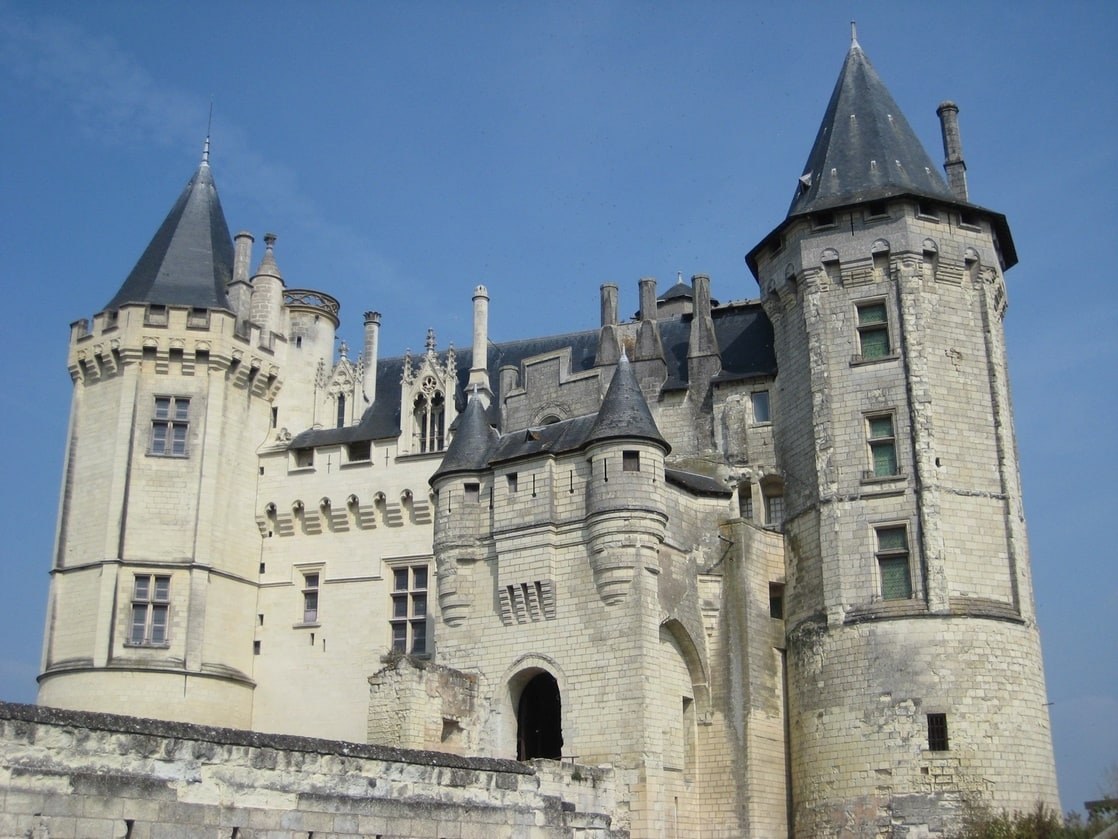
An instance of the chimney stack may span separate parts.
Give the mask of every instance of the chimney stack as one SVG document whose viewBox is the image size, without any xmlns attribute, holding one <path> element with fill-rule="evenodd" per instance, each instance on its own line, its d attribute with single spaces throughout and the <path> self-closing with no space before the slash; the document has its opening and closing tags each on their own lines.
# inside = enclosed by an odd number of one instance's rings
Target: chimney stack
<svg viewBox="0 0 1118 839">
<path fill-rule="evenodd" d="M 478 285 L 475 289 L 473 297 L 473 334 L 472 361 L 468 381 L 468 390 L 473 391 L 475 386 L 487 409 L 491 403 L 492 393 L 488 373 L 488 308 L 490 299 L 485 285 Z"/>
<path fill-rule="evenodd" d="M 381 320 L 381 313 L 374 311 L 364 312 L 364 338 L 363 359 L 364 363 L 363 380 L 363 390 L 368 403 L 374 403 L 376 392 L 376 373 L 378 358 L 379 329 Z"/>
<path fill-rule="evenodd" d="M 619 347 L 617 331 L 618 315 L 618 288 L 616 284 L 604 284 L 600 287 L 601 321 L 596 366 L 604 366 L 616 364 L 619 359 Z"/>
<path fill-rule="evenodd" d="M 966 165 L 963 158 L 958 120 L 958 107 L 954 102 L 944 101 L 936 110 L 940 119 L 945 159 L 944 165 L 949 187 L 956 198 L 962 201 L 968 201 L 968 192 L 966 180 Z"/>
</svg>

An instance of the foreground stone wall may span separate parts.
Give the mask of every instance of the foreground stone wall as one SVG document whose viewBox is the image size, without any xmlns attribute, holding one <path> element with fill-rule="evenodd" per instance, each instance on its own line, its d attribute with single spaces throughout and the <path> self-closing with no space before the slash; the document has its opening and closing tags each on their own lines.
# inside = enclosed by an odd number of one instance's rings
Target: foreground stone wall
<svg viewBox="0 0 1118 839">
<path fill-rule="evenodd" d="M 611 829 L 608 812 L 613 809 L 613 778 L 608 770 L 547 762 L 539 768 L 508 760 L 460 758 L 452 755 L 164 722 L 0 702 L 0 835 L 55 839 L 197 837 L 336 839 L 377 836 L 383 839 L 520 839 L 623 839 L 628 833 Z"/>
</svg>

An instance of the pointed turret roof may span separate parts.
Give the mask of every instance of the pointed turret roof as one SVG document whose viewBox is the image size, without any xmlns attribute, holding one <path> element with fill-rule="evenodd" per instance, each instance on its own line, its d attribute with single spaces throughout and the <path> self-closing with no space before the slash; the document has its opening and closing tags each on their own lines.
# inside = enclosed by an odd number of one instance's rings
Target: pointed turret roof
<svg viewBox="0 0 1118 839">
<path fill-rule="evenodd" d="M 858 43 L 854 37 L 788 213 L 790 217 L 903 194 L 917 195 L 958 203 Z"/>
<path fill-rule="evenodd" d="M 457 423 L 457 429 L 440 465 L 430 478 L 430 484 L 447 475 L 458 472 L 479 472 L 487 467 L 489 454 L 493 444 L 498 436 L 496 430 L 489 425 L 482 400 L 475 395 L 469 401 L 463 414 Z"/>
<path fill-rule="evenodd" d="M 622 353 L 615 372 L 594 423 L 586 439 L 587 444 L 617 438 L 646 440 L 661 445 L 667 453 L 671 448 L 658 429 L 642 392 L 631 364 L 626 354 Z"/>
<path fill-rule="evenodd" d="M 208 138 L 202 161 L 134 268 L 106 308 L 113 309 L 129 303 L 144 303 L 212 308 L 230 308 L 225 288 L 232 277 L 234 248 L 209 165 Z"/>
</svg>

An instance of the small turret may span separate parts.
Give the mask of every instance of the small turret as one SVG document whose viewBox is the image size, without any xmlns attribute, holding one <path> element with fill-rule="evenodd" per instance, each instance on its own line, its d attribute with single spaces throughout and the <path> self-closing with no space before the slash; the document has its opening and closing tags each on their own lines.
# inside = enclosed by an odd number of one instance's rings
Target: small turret
<svg viewBox="0 0 1118 839">
<path fill-rule="evenodd" d="M 264 238 L 266 249 L 252 279 L 251 312 L 251 320 L 260 327 L 264 344 L 271 345 L 270 336 L 282 330 L 282 314 L 284 279 L 274 258 L 274 247 L 277 236 L 273 233 L 267 233 Z"/>
</svg>

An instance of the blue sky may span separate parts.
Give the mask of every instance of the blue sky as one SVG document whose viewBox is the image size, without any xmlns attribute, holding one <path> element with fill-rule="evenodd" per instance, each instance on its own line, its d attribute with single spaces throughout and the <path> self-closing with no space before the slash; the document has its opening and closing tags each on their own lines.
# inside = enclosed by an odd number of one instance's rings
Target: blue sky
<svg viewBox="0 0 1118 839">
<path fill-rule="evenodd" d="M 1016 423 L 1059 776 L 1065 809 L 1097 796 L 1104 768 L 1118 762 L 1118 560 L 1109 529 L 1118 506 L 1113 416 L 1118 405 L 1118 286 L 1113 277 L 1118 115 L 1118 5 L 1107 3 L 935 3 L 784 4 L 573 2 L 265 3 L 0 2 L 0 152 L 5 162 L 0 204 L 0 280 L 8 303 L 6 385 L 0 392 L 0 438 L 9 441 L 0 484 L 0 577 L 10 605 L 0 614 L 0 699 L 33 702 L 71 387 L 65 364 L 69 323 L 98 311 L 117 290 L 198 163 L 212 97 L 213 169 L 230 227 L 279 234 L 275 254 L 289 286 L 322 289 L 342 301 L 342 337 L 360 347 L 362 311 L 383 312 L 382 354 L 421 348 L 429 325 L 443 345 L 469 346 L 472 287 L 481 281 L 491 289 L 491 337 L 500 340 L 596 326 L 600 283 L 619 283 L 623 312 L 637 309 L 637 278 L 708 273 L 720 301 L 757 296 L 742 256 L 783 219 L 849 43 L 849 20 L 858 20 L 859 41 L 935 161 L 942 158 L 935 108 L 945 98 L 957 101 L 972 201 L 1007 214 L 1021 261 L 1009 274 L 1008 336 Z"/>
</svg>

